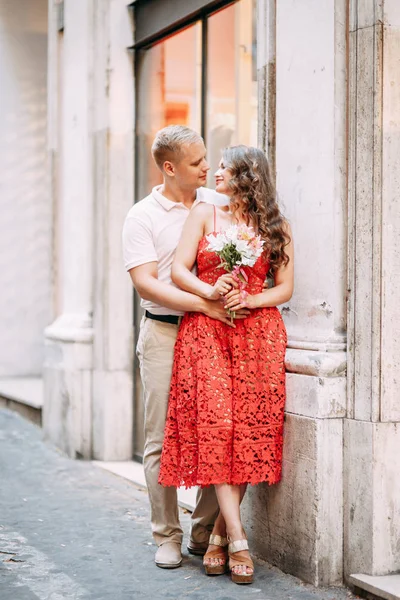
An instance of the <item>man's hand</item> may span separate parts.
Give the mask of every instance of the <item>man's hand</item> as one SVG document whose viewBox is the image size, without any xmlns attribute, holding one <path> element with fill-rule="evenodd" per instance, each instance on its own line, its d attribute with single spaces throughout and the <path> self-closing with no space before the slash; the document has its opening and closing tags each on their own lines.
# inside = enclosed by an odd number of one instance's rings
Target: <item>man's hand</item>
<svg viewBox="0 0 400 600">
<path fill-rule="evenodd" d="M 218 320 L 232 327 L 235 327 L 235 324 L 231 322 L 231 317 L 226 311 L 222 302 L 220 301 L 216 301 L 204 300 L 204 306 L 202 312 L 212 319 Z M 250 314 L 250 310 L 246 309 L 242 309 L 235 313 L 235 319 L 245 319 Z"/>
</svg>

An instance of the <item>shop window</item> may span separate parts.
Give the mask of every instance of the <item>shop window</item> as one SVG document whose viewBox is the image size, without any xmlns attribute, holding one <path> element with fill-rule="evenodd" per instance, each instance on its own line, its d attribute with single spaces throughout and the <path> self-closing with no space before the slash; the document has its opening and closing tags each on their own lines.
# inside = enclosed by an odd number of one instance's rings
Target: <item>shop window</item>
<svg viewBox="0 0 400 600">
<path fill-rule="evenodd" d="M 153 186 L 161 182 L 161 175 L 152 163 L 150 156 L 151 143 L 158 129 L 171 124 L 184 124 L 203 134 L 208 150 L 208 158 L 211 167 L 208 182 L 209 187 L 213 185 L 213 175 L 220 159 L 221 149 L 226 145 L 242 143 L 249 145 L 257 145 L 257 100 L 255 23 L 256 19 L 256 0 L 239 0 L 214 13 L 205 16 L 187 27 L 147 48 L 138 50 L 136 64 L 137 93 L 136 131 L 136 199 L 140 200 L 150 192 Z"/>
</svg>

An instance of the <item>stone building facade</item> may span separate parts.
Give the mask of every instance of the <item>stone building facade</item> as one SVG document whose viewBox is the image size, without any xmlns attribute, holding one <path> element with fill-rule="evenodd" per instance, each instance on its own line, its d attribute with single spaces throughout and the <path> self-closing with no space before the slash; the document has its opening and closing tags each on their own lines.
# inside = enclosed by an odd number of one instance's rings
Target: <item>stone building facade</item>
<svg viewBox="0 0 400 600">
<path fill-rule="evenodd" d="M 278 193 L 293 230 L 296 255 L 295 292 L 291 302 L 281 308 L 288 329 L 287 372 L 287 404 L 283 481 L 272 489 L 261 485 L 249 491 L 245 507 L 249 538 L 257 554 L 314 585 L 340 583 L 354 573 L 381 575 L 400 571 L 400 405 L 397 385 L 400 369 L 400 340 L 397 308 L 400 289 L 400 6 L 398 0 L 254 0 L 257 52 L 251 80 L 256 82 L 257 143 L 266 151 L 275 170 Z M 4 343 L 0 349 L 0 375 L 43 375 L 45 392 L 43 422 L 45 435 L 71 456 L 123 461 L 133 457 L 140 427 L 134 364 L 133 292 L 121 259 L 121 226 L 138 190 L 149 163 L 138 133 L 147 122 L 147 136 L 158 123 L 152 116 L 160 100 L 153 95 L 148 112 L 137 121 L 151 79 L 138 74 L 140 52 L 147 69 L 159 61 L 162 41 L 199 21 L 211 31 L 215 10 L 245 10 L 244 0 L 236 2 L 185 0 L 179 19 L 163 12 L 161 0 L 63 0 L 31 0 L 28 12 L 22 0 L 0 3 L 0 46 L 10 61 L 3 63 L 0 126 L 8 134 L 1 141 L 2 224 L 2 312 L 9 318 L 1 324 Z M 254 137 L 254 101 L 249 95 L 237 107 L 235 135 Z M 171 92 L 168 121 L 187 114 L 186 105 Z M 209 74 L 203 70 L 196 79 L 204 98 Z M 223 126 L 228 127 L 227 108 L 219 109 Z M 198 123 L 208 136 L 202 108 Z M 243 60 L 243 71 L 234 77 L 251 77 Z M 47 132 L 45 126 L 46 69 L 47 73 Z M 227 69 L 241 64 L 237 54 Z M 47 58 L 43 50 L 47 31 Z"/>
</svg>

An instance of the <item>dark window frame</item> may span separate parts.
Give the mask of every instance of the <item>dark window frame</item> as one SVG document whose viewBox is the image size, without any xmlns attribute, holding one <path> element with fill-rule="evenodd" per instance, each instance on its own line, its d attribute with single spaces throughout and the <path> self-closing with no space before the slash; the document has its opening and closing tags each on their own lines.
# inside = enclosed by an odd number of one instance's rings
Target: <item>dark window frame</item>
<svg viewBox="0 0 400 600">
<path fill-rule="evenodd" d="M 146 11 L 151 11 L 155 21 L 157 24 L 157 6 L 159 7 L 159 11 L 164 10 L 160 7 L 165 7 L 166 0 L 134 0 L 129 6 L 133 11 L 135 26 L 135 42 L 131 48 L 133 50 L 146 49 L 174 34 L 197 22 L 205 19 L 214 13 L 228 6 L 237 2 L 239 0 L 204 0 L 200 1 L 192 0 L 194 6 L 192 11 L 183 9 L 175 8 L 186 6 L 190 0 L 173 0 L 176 17 L 172 22 L 168 17 L 161 18 L 159 23 L 152 29 L 146 28 L 142 26 L 141 21 L 147 24 L 149 20 Z M 179 17 L 179 13 L 185 16 Z"/>
</svg>

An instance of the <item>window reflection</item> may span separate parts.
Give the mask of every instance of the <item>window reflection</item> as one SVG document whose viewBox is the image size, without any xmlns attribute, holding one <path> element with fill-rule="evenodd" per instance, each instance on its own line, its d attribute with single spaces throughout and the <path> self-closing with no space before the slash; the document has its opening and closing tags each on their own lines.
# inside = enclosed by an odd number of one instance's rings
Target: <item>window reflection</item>
<svg viewBox="0 0 400 600">
<path fill-rule="evenodd" d="M 200 132 L 201 125 L 201 24 L 197 23 L 147 50 L 141 51 L 138 57 L 137 70 L 138 92 L 137 120 L 136 124 L 137 144 L 136 150 L 137 154 L 137 201 L 146 196 L 154 186 L 161 182 L 161 175 L 153 163 L 150 150 L 152 142 L 158 130 L 170 124 L 184 124 Z"/>
<path fill-rule="evenodd" d="M 208 17 L 207 63 L 207 81 L 202 100 L 206 102 L 206 142 L 210 167 L 208 186 L 214 187 L 214 174 L 218 166 L 222 148 L 231 144 L 257 145 L 257 81 L 256 58 L 256 0 L 241 0 Z M 137 62 L 137 107 L 136 132 L 137 136 L 136 157 L 136 200 L 140 200 L 150 192 L 153 186 L 161 182 L 161 175 L 153 163 L 150 152 L 152 140 L 159 129 L 170 124 L 184 124 L 201 133 L 202 94 L 201 89 L 202 64 L 201 29 L 203 25 L 199 22 L 148 49 L 139 51 Z"/>
<path fill-rule="evenodd" d="M 223 147 L 233 144 L 257 145 L 257 84 L 255 28 L 256 0 L 242 0 L 211 16 L 208 21 L 208 71 L 207 94 L 207 128 L 206 139 L 210 169 L 208 183 L 211 188 L 214 184 L 214 174 L 217 169 Z"/>
</svg>

